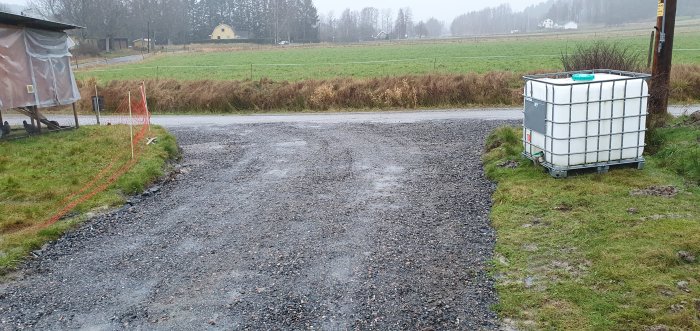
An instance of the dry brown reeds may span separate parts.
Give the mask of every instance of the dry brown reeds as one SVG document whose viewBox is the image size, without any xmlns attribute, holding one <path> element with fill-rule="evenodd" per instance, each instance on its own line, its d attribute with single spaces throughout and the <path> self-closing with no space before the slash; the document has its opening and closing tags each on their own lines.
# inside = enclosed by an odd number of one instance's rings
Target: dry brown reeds
<svg viewBox="0 0 700 331">
<path fill-rule="evenodd" d="M 686 65 L 674 65 L 672 69 L 671 78 L 671 97 L 675 102 L 690 103 L 698 103 L 700 100 L 700 65 Z"/>
<path fill-rule="evenodd" d="M 435 75 L 369 78 L 339 78 L 327 80 L 310 80 L 294 82 L 262 80 L 252 81 L 210 81 L 149 80 L 145 82 L 148 93 L 149 108 L 154 112 L 169 113 L 213 112 L 219 113 L 286 111 L 320 111 L 332 109 L 383 109 L 485 106 L 514 106 L 522 104 L 522 86 L 521 75 L 507 72 L 493 72 L 485 74 Z M 700 65 L 677 65 L 673 69 L 671 98 L 677 102 L 698 102 L 700 98 Z M 107 111 L 113 111 L 124 101 L 127 91 L 137 92 L 140 81 L 113 81 L 98 87 L 101 95 L 105 97 Z M 78 82 L 82 96 L 94 95 L 95 79 Z M 91 107 L 90 97 L 85 97 L 79 104 L 82 111 L 89 111 Z"/>
<path fill-rule="evenodd" d="M 479 105 L 515 105 L 520 103 L 520 89 L 517 84 L 519 76 L 511 73 L 496 72 L 485 74 L 408 76 L 361 79 L 351 78 L 341 78 L 326 80 L 310 80 L 295 82 L 262 80 L 254 81 L 208 81 L 149 80 L 145 82 L 151 111 L 172 113 L 187 112 L 215 112 L 290 111 L 340 109 L 366 109 L 444 107 Z M 98 87 L 101 95 L 105 97 L 107 111 L 116 109 L 130 89 L 134 94 L 141 81 L 113 81 Z M 94 95 L 95 79 L 89 79 L 78 83 L 83 95 Z M 79 104 L 82 110 L 89 110 L 91 106 L 89 98 L 84 98 Z"/>
</svg>

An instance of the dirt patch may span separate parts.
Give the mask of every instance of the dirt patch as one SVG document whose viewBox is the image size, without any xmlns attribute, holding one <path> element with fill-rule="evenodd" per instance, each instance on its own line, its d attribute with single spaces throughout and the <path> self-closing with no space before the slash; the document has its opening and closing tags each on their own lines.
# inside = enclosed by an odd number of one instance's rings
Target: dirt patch
<svg viewBox="0 0 700 331">
<path fill-rule="evenodd" d="M 679 251 L 677 254 L 678 257 L 683 261 L 687 263 L 694 263 L 696 260 L 696 256 L 693 254 L 687 251 Z"/>
<path fill-rule="evenodd" d="M 678 188 L 671 186 L 651 186 L 651 187 L 643 189 L 634 190 L 630 192 L 630 195 L 635 196 L 649 196 L 664 197 L 671 198 L 676 196 L 679 192 Z"/>
<path fill-rule="evenodd" d="M 689 121 L 690 119 L 691 123 L 696 123 L 700 124 L 700 111 L 694 111 L 689 117 Z"/>
<path fill-rule="evenodd" d="M 565 204 L 560 204 L 554 207 L 553 209 L 557 211 L 564 212 L 569 212 L 573 210 L 573 208 L 571 205 L 564 203 Z"/>
<path fill-rule="evenodd" d="M 520 165 L 519 162 L 513 160 L 509 160 L 497 164 L 497 166 L 502 167 L 500 168 L 514 169 L 518 167 Z"/>
</svg>

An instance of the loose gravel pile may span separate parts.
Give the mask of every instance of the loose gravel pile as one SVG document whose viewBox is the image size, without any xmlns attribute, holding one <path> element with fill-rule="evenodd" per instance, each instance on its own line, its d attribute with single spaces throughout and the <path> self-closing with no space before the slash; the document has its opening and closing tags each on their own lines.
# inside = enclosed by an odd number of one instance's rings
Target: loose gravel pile
<svg viewBox="0 0 700 331">
<path fill-rule="evenodd" d="M 439 121 L 408 124 L 263 124 L 174 129 L 185 155 L 172 180 L 146 193 L 118 211 L 96 217 L 44 249 L 24 267 L 17 279 L 0 287 L 0 327 L 4 329 L 29 328 L 59 329 L 72 328 L 118 329 L 123 328 L 168 329 L 381 329 L 496 329 L 498 321 L 489 307 L 497 301 L 492 282 L 486 271 L 496 237 L 487 220 L 494 185 L 484 178 L 480 161 L 484 136 L 501 123 L 484 121 Z"/>
</svg>

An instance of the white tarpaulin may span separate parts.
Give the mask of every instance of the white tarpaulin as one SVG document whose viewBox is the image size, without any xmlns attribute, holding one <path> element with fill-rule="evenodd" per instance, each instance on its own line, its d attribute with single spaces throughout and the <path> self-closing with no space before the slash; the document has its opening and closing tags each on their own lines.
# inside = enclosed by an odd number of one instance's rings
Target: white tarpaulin
<svg viewBox="0 0 700 331">
<path fill-rule="evenodd" d="M 0 109 L 8 109 L 32 106 L 36 106 L 40 108 L 70 104 L 79 100 L 80 96 L 70 64 L 69 39 L 66 33 L 4 25 L 0 24 Z"/>
</svg>

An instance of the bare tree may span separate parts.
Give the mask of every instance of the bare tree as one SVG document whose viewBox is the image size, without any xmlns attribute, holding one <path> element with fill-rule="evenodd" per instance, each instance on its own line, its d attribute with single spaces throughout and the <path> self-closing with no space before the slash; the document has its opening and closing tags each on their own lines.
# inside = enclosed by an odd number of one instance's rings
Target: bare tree
<svg viewBox="0 0 700 331">
<path fill-rule="evenodd" d="M 425 27 L 427 31 L 427 36 L 435 38 L 435 37 L 439 37 L 442 35 L 444 28 L 444 23 L 440 21 L 435 18 L 429 18 L 425 23 Z"/>
<path fill-rule="evenodd" d="M 320 28 L 320 37 L 322 41 L 331 42 L 335 42 L 336 34 L 337 22 L 334 15 L 334 11 L 330 11 L 326 16 L 320 19 L 321 23 Z"/>
<path fill-rule="evenodd" d="M 410 7 L 405 7 L 404 9 L 403 7 L 404 19 L 404 23 L 406 27 L 406 29 L 405 38 L 409 38 L 414 36 L 415 35 L 413 30 L 414 26 L 412 10 Z"/>
<path fill-rule="evenodd" d="M 379 22 L 379 9 L 371 7 L 367 7 L 362 9 L 360 13 L 359 25 L 360 35 L 360 39 L 366 40 L 373 39 L 378 34 Z"/>
<path fill-rule="evenodd" d="M 346 42 L 355 42 L 359 41 L 358 17 L 358 13 L 347 8 L 342 14 L 338 22 L 338 35 L 339 41 Z"/>
<path fill-rule="evenodd" d="M 420 39 L 421 39 L 424 37 L 428 36 L 428 30 L 425 23 L 422 21 L 421 21 L 415 26 L 414 30 L 415 36 Z"/>
<path fill-rule="evenodd" d="M 399 9 L 395 23 L 394 30 L 397 39 L 406 39 L 408 36 L 407 23 L 406 16 L 403 9 Z"/>
<path fill-rule="evenodd" d="M 379 32 L 382 32 L 387 36 L 392 33 L 393 29 L 392 22 L 392 10 L 388 8 L 381 10 L 381 31 Z"/>
</svg>

